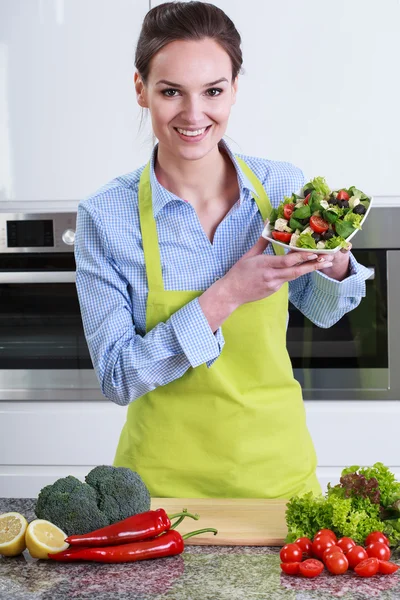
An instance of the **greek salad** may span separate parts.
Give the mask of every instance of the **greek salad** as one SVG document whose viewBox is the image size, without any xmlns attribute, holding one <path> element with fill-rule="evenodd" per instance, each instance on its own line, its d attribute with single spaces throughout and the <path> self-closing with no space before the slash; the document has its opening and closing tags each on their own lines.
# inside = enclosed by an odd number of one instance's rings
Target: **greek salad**
<svg viewBox="0 0 400 600">
<path fill-rule="evenodd" d="M 343 188 L 332 192 L 327 184 L 324 177 L 316 177 L 302 187 L 299 193 L 294 193 L 289 197 L 285 197 L 277 209 L 273 209 L 269 221 L 272 238 L 289 246 L 306 249 L 332 250 L 338 247 L 346 248 L 348 244 L 346 240 L 357 230 L 362 229 L 362 222 L 367 212 L 372 199 L 354 186 L 347 189 Z"/>
</svg>

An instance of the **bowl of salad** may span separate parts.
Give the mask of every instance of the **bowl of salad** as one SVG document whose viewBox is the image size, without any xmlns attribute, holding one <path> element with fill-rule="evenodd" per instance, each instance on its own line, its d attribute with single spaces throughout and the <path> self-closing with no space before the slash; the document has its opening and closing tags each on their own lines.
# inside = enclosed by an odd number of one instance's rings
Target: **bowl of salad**
<svg viewBox="0 0 400 600">
<path fill-rule="evenodd" d="M 349 242 L 362 227 L 371 209 L 373 198 L 353 186 L 332 191 L 327 184 L 325 178 L 319 176 L 304 185 L 302 189 L 283 200 L 276 209 L 272 210 L 269 220 L 264 229 L 262 236 L 272 242 L 289 249 L 318 254 L 331 254 L 349 246 Z"/>
</svg>

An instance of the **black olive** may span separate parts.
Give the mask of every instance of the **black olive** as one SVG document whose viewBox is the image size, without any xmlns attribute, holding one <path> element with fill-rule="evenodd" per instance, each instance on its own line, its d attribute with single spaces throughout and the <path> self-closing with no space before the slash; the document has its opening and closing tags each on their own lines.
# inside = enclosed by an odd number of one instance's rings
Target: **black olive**
<svg viewBox="0 0 400 600">
<path fill-rule="evenodd" d="M 329 229 L 325 232 L 324 232 L 322 236 L 325 241 L 330 239 L 336 236 L 333 230 L 331 229 Z"/>
<path fill-rule="evenodd" d="M 358 204 L 353 208 L 353 213 L 362 215 L 366 213 L 366 208 L 362 203 Z"/>
<path fill-rule="evenodd" d="M 337 198 L 331 197 L 328 199 L 328 203 L 332 205 L 337 205 L 339 201 L 338 202 Z"/>
<path fill-rule="evenodd" d="M 349 201 L 347 200 L 342 200 L 341 203 L 341 207 L 344 208 L 349 208 Z"/>
<path fill-rule="evenodd" d="M 297 219 L 299 222 L 300 223 L 303 225 L 308 225 L 309 219 L 310 218 L 306 218 L 302 219 Z"/>
<path fill-rule="evenodd" d="M 315 190 L 312 189 L 314 188 L 305 188 L 304 190 L 303 188 L 304 197 L 305 197 L 310 193 Z"/>
<path fill-rule="evenodd" d="M 315 241 L 318 242 L 322 240 L 322 236 L 319 234 L 315 232 L 311 234 Z"/>
</svg>

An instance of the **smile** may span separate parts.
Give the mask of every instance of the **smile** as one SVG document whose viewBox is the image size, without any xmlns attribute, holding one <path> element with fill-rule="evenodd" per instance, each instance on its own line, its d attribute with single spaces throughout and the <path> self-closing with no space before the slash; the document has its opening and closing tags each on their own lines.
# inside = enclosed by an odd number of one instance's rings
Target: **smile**
<svg viewBox="0 0 400 600">
<path fill-rule="evenodd" d="M 181 128 L 174 128 L 182 139 L 185 139 L 185 141 L 199 141 L 203 139 L 207 134 L 212 125 L 210 125 L 204 128 L 193 130 L 188 130 Z"/>
</svg>

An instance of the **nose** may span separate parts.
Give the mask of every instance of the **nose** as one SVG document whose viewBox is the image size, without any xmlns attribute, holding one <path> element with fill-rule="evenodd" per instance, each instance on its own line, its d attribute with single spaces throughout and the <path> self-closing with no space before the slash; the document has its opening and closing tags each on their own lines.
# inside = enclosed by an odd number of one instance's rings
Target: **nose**
<svg viewBox="0 0 400 600">
<path fill-rule="evenodd" d="M 182 119 L 188 124 L 195 125 L 204 121 L 203 114 L 201 98 L 195 96 L 187 95 L 184 99 L 181 115 Z"/>
</svg>

